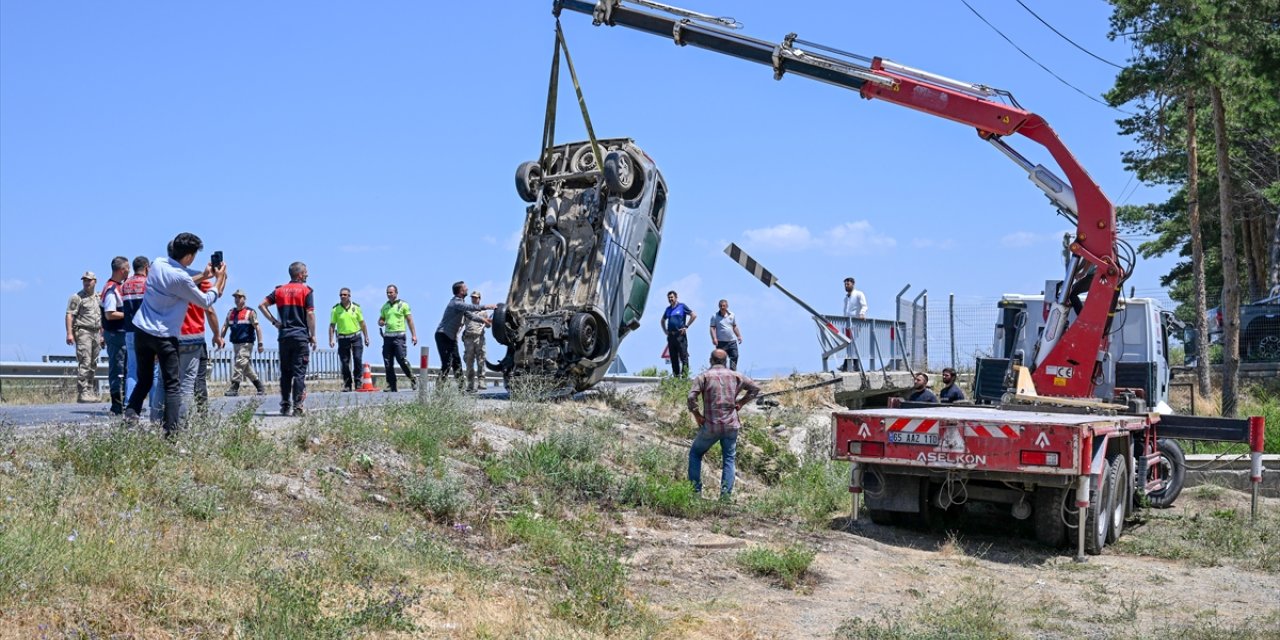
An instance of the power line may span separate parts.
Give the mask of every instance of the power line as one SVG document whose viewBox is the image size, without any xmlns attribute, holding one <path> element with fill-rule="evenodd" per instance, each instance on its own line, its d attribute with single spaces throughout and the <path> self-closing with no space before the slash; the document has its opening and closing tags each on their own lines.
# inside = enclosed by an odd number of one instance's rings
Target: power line
<svg viewBox="0 0 1280 640">
<path fill-rule="evenodd" d="M 1128 115 L 1137 115 L 1130 112 L 1114 107 L 1082 90 L 1064 79 L 1026 52 L 984 17 L 965 0 L 960 0 L 969 10 L 1019 52 L 1060 82 L 1090 100 L 1109 108 Z"/>
<path fill-rule="evenodd" d="M 1093 53 L 1059 31 L 1049 23 L 1037 14 L 1021 0 L 1014 0 L 1030 14 L 1055 33 L 1081 51 L 1102 62 L 1112 66 L 1118 69 L 1125 69 L 1122 65 L 1117 64 L 1101 57 Z"/>
</svg>

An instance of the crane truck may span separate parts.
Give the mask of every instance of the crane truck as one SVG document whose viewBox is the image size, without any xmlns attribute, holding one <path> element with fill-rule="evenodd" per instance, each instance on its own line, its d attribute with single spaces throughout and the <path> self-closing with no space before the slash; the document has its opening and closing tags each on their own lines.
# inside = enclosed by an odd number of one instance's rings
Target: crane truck
<svg viewBox="0 0 1280 640">
<path fill-rule="evenodd" d="M 1074 542 L 1077 560 L 1098 552 L 1120 535 L 1131 512 L 1144 501 L 1166 507 L 1174 498 L 1184 462 L 1174 438 L 1248 443 L 1251 447 L 1255 503 L 1261 471 L 1264 420 L 1176 416 L 1149 411 L 1141 390 L 1106 384 L 1115 369 L 1108 347 L 1123 284 L 1135 265 L 1134 252 L 1118 238 L 1113 205 L 1043 117 L 1022 107 L 1009 91 L 945 77 L 878 57 L 866 57 L 804 40 L 792 32 L 776 43 L 740 34 L 737 21 L 644 0 L 553 0 L 556 19 L 566 10 L 591 16 L 594 25 L 621 26 L 769 67 L 776 81 L 792 74 L 854 91 L 864 99 L 884 101 L 975 128 L 978 137 L 1013 162 L 1076 228 L 1063 277 L 1045 283 L 1043 328 L 1029 345 L 1010 354 L 998 404 L 969 406 L 892 403 L 890 407 L 834 412 L 830 456 L 852 462 L 850 480 L 854 519 L 858 516 L 858 493 L 864 497 L 871 520 L 878 523 L 928 523 L 974 501 L 1007 506 L 1014 518 L 1032 521 L 1035 538 L 1053 547 Z M 1029 139 L 1045 148 L 1066 178 L 1025 158 L 1007 141 L 1016 135 Z"/>
</svg>

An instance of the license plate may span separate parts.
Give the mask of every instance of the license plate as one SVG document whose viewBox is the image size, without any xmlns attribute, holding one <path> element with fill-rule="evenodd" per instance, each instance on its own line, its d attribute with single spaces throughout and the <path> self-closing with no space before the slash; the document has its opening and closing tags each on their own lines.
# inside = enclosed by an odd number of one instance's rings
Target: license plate
<svg viewBox="0 0 1280 640">
<path fill-rule="evenodd" d="M 939 444 L 939 435 L 932 433 L 923 433 L 896 431 L 891 431 L 889 434 L 889 442 L 897 444 L 930 445 L 935 446 Z"/>
</svg>

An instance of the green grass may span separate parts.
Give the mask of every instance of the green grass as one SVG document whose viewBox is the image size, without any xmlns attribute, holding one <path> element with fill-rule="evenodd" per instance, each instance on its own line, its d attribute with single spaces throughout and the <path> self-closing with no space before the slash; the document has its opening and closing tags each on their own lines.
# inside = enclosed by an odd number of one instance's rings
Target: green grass
<svg viewBox="0 0 1280 640">
<path fill-rule="evenodd" d="M 812 562 L 816 556 L 816 551 L 804 545 L 795 543 L 778 550 L 765 547 L 757 547 L 740 552 L 736 558 L 737 563 L 745 569 L 755 574 L 773 579 L 786 588 L 795 588 L 805 577 Z"/>
<path fill-rule="evenodd" d="M 794 519 L 815 527 L 826 526 L 832 513 L 848 509 L 850 504 L 848 489 L 849 464 L 840 462 L 815 462 L 806 463 L 794 472 L 785 474 L 773 485 L 747 502 L 747 506 L 750 511 L 771 519 Z"/>
<path fill-rule="evenodd" d="M 959 588 L 937 598 L 925 598 L 908 611 L 888 613 L 876 619 L 854 618 L 844 621 L 837 629 L 834 637 L 838 640 L 929 640 L 936 639 L 977 640 L 1010 640 L 1023 637 L 1008 618 L 1019 615 L 1017 611 L 1009 609 L 1009 604 L 997 594 L 996 584 L 990 579 L 969 580 Z"/>
<path fill-rule="evenodd" d="M 431 474 L 411 479 L 405 482 L 404 491 L 406 502 L 412 507 L 421 511 L 434 520 L 446 523 L 461 517 L 469 504 L 460 481 L 451 477 L 436 477 Z"/>
<path fill-rule="evenodd" d="M 1274 393 L 1267 393 L 1259 386 L 1246 394 L 1239 406 L 1238 415 L 1243 417 L 1260 416 L 1264 418 L 1265 424 L 1265 430 L 1264 453 L 1280 453 L 1280 397 Z"/>
<path fill-rule="evenodd" d="M 560 617 L 590 629 L 607 632 L 621 628 L 650 626 L 654 623 L 645 612 L 635 607 L 627 598 L 625 565 L 620 560 L 622 548 L 620 541 L 616 536 L 600 533 L 601 528 L 590 515 L 583 520 L 561 521 L 529 512 L 520 512 L 505 523 L 507 533 L 525 546 L 525 554 L 546 572 L 560 587 L 563 594 L 553 606 L 553 612 Z"/>
<path fill-rule="evenodd" d="M 1205 513 L 1189 513 L 1175 509 L 1146 511 L 1146 525 L 1128 531 L 1112 547 L 1115 551 L 1135 555 L 1186 561 L 1198 566 L 1213 566 L 1228 565 L 1271 573 L 1280 573 L 1280 516 L 1272 510 L 1260 509 L 1257 524 L 1251 523 L 1248 510 L 1223 508 Z M 1212 500 L 1214 491 L 1224 491 L 1211 485 L 1189 488 L 1183 498 L 1199 496 Z"/>
</svg>

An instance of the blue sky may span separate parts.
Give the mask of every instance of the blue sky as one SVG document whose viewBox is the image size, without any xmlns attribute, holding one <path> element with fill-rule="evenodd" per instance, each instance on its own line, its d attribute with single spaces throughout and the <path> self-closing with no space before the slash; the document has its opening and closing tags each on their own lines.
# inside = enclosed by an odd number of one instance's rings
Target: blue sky
<svg viewBox="0 0 1280 640">
<path fill-rule="evenodd" d="M 67 353 L 61 316 L 83 270 L 92 268 L 104 282 L 114 254 L 158 256 L 175 233 L 192 230 L 227 257 L 233 288 L 245 288 L 254 304 L 283 280 L 291 260 L 307 261 L 319 308 L 326 311 L 345 285 L 366 308 L 381 305 L 385 284 L 397 283 L 424 336 L 434 330 L 454 280 L 465 279 L 494 303 L 505 296 L 524 208 L 512 185 L 515 167 L 538 155 L 554 26 L 549 1 L 336 3 L 25 2 L 0 0 L 0 360 L 35 359 L 46 353 Z M 645 327 L 623 344 L 622 355 L 631 370 L 657 363 L 664 342 L 656 324 L 666 290 L 675 289 L 701 316 L 691 352 L 702 363 L 709 347 L 704 324 L 719 298 L 728 298 L 742 325 L 744 367 L 814 369 L 820 364 L 808 315 L 775 291 L 767 290 L 721 252 L 736 241 L 776 274 L 789 289 L 822 309 L 837 310 L 843 276 L 855 275 L 875 317 L 893 317 L 892 298 L 907 283 L 934 296 L 998 297 L 1002 292 L 1035 292 L 1061 272 L 1060 238 L 1067 226 L 1020 170 L 965 127 L 794 76 L 775 82 L 767 68 L 621 28 L 592 27 L 589 17 L 566 12 L 562 21 L 599 137 L 631 136 L 658 162 L 670 187 L 670 204 Z M 775 41 L 785 34 L 1012 91 L 1023 106 L 1046 117 L 1114 202 L 1159 199 L 1161 192 L 1132 184 L 1119 159 L 1130 143 L 1116 134 L 1117 112 L 1087 100 L 1017 53 L 957 1 L 880 3 L 688 1 L 685 7 L 739 19 L 748 35 Z M 1010 0 L 978 0 L 970 4 L 1058 74 L 1095 96 L 1110 87 L 1116 70 L 1071 47 Z M 1123 63 L 1129 46 L 1105 39 L 1110 8 L 1105 2 L 1033 2 L 1028 4 L 1067 35 L 1104 57 Z M 586 137 L 568 84 L 563 86 L 557 139 L 562 142 Z M 1152 291 L 1168 261 L 1144 261 L 1130 283 Z M 1053 165 L 1034 143 L 1016 136 L 1010 142 L 1034 160 Z"/>
</svg>

